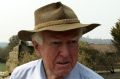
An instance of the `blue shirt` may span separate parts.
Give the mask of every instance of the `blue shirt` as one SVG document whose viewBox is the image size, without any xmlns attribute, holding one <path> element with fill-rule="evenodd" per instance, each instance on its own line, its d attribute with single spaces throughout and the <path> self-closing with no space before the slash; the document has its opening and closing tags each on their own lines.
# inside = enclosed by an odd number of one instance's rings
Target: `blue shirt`
<svg viewBox="0 0 120 79">
<path fill-rule="evenodd" d="M 45 72 L 43 66 L 42 59 L 37 60 L 33 61 L 32 61 L 28 63 L 22 65 L 15 68 L 11 75 L 10 79 L 47 79 L 45 75 Z M 87 67 L 79 63 L 77 63 L 70 73 L 63 79 L 105 79 L 99 75 Z"/>
</svg>

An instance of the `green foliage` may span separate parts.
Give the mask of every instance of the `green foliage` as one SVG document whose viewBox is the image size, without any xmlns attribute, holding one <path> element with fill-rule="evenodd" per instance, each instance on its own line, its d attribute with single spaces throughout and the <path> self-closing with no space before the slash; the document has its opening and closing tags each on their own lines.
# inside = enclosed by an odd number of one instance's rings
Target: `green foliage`
<svg viewBox="0 0 120 79">
<path fill-rule="evenodd" d="M 5 63 L 7 58 L 7 54 L 8 54 L 5 49 L 6 48 L 2 48 L 1 50 L 0 48 L 0 62 Z"/>
<path fill-rule="evenodd" d="M 88 43 L 82 41 L 78 44 L 80 44 L 79 49 L 78 57 L 78 61 L 92 68 L 95 68 L 96 63 L 97 59 L 97 55 L 100 53 L 98 51 L 90 47 Z"/>
<path fill-rule="evenodd" d="M 10 41 L 8 45 L 3 49 L 2 50 L 1 52 L 0 50 L 0 57 L 2 61 L 2 62 L 6 62 L 7 59 L 10 51 L 12 51 L 13 47 L 16 47 L 14 46 L 18 45 L 19 41 L 20 41 L 17 35 L 14 35 L 10 37 L 9 41 Z"/>
<path fill-rule="evenodd" d="M 0 48 L 0 59 L 2 54 L 3 48 Z"/>
<path fill-rule="evenodd" d="M 6 69 L 6 67 L 5 63 L 0 63 L 0 71 L 5 71 Z"/>
<path fill-rule="evenodd" d="M 106 52 L 107 53 L 98 54 L 100 55 L 98 59 L 100 60 L 96 63 L 99 65 L 101 65 L 101 69 L 104 70 L 111 72 L 109 73 L 114 73 L 115 71 L 114 70 L 117 63 L 117 54 L 116 53 L 112 53 Z"/>
<path fill-rule="evenodd" d="M 29 46 L 28 42 L 22 41 L 21 42 L 19 45 L 19 53 L 18 57 L 19 61 L 19 65 L 26 63 L 30 61 L 38 59 L 38 58 L 34 52 L 34 50 L 33 46 Z"/>
<path fill-rule="evenodd" d="M 0 47 L 0 52 L 4 49 Z"/>
<path fill-rule="evenodd" d="M 88 46 L 88 43 L 83 41 L 80 41 L 79 44 L 80 47 L 84 47 Z"/>
<path fill-rule="evenodd" d="M 79 62 L 95 70 L 106 70 L 112 72 L 110 73 L 114 73 L 115 66 L 118 60 L 117 61 L 117 57 L 116 53 L 106 52 L 104 53 L 97 50 L 93 48 L 87 43 L 82 41 L 83 42 L 78 43 L 80 44 L 79 48 L 78 59 Z"/>
<path fill-rule="evenodd" d="M 36 53 L 29 54 L 31 53 L 25 52 L 23 53 L 25 54 L 21 54 L 21 58 L 19 60 L 19 65 L 26 63 L 30 61 L 32 61 L 38 59 L 38 57 L 34 54 Z"/>
<path fill-rule="evenodd" d="M 118 50 L 118 51 L 120 55 L 120 20 L 118 20 L 118 23 L 117 21 L 114 27 L 113 27 L 111 31 L 111 36 L 112 34 L 113 40 L 112 41 L 114 45 Z"/>
</svg>

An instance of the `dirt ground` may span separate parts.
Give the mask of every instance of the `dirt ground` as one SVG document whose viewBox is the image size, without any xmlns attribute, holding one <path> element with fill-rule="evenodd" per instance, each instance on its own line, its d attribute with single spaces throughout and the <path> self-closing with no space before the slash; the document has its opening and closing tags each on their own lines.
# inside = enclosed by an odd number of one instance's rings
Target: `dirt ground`
<svg viewBox="0 0 120 79">
<path fill-rule="evenodd" d="M 120 79 L 120 72 L 117 72 L 112 74 L 110 73 L 105 73 L 99 74 L 105 78 L 103 79 Z"/>
</svg>

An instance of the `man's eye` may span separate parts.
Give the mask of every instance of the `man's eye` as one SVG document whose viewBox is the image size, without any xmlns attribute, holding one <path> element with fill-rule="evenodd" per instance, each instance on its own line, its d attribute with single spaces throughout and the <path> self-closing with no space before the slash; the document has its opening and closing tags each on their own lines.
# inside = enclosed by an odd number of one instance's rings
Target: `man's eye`
<svg viewBox="0 0 120 79">
<path fill-rule="evenodd" d="M 52 42 L 51 44 L 54 46 L 58 46 L 62 43 L 60 42 Z"/>
<path fill-rule="evenodd" d="M 52 44 L 60 44 L 60 42 L 52 42 Z"/>
<path fill-rule="evenodd" d="M 69 46 L 76 46 L 78 43 L 78 41 L 74 40 L 69 42 Z"/>
<path fill-rule="evenodd" d="M 74 44 L 78 42 L 76 40 L 72 40 L 74 41 L 72 41 L 70 42 Z"/>
</svg>

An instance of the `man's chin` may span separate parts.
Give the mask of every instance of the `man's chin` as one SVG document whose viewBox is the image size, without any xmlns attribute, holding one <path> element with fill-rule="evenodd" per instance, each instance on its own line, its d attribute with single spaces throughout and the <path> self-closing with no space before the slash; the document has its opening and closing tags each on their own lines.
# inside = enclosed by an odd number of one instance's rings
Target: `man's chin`
<svg viewBox="0 0 120 79">
<path fill-rule="evenodd" d="M 64 69 L 66 70 L 57 70 L 55 73 L 56 76 L 61 77 L 66 77 L 64 76 L 68 75 L 69 71 L 70 73 L 70 68 L 69 70 Z"/>
</svg>

